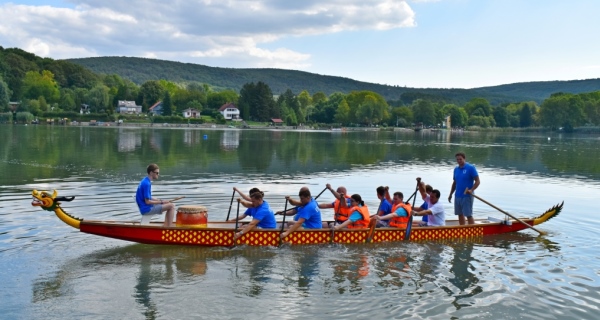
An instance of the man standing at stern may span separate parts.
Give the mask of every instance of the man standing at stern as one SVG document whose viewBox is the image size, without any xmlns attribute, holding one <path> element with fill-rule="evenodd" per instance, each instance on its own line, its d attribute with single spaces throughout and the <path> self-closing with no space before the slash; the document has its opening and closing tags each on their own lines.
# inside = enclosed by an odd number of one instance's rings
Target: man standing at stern
<svg viewBox="0 0 600 320">
<path fill-rule="evenodd" d="M 466 156 L 462 151 L 455 154 L 456 161 L 458 165 L 454 168 L 453 177 L 453 181 L 449 195 L 448 201 L 451 202 L 453 192 L 455 195 L 455 200 L 454 205 L 455 215 L 459 215 L 459 221 L 460 225 L 464 225 L 466 216 L 469 224 L 474 224 L 473 211 L 473 194 L 480 184 L 479 176 L 475 166 L 466 162 Z"/>
</svg>

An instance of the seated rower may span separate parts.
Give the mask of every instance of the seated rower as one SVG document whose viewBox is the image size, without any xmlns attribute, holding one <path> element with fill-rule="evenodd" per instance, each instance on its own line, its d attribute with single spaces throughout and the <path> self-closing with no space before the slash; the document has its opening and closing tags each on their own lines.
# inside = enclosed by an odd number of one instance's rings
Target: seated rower
<svg viewBox="0 0 600 320">
<path fill-rule="evenodd" d="M 322 227 L 326 228 L 330 227 L 334 225 L 339 225 L 346 221 L 351 214 L 350 209 L 352 208 L 350 196 L 349 197 L 346 187 L 340 186 L 334 191 L 330 184 L 326 184 L 326 188 L 332 193 L 336 200 L 331 203 L 322 203 L 318 205 L 320 209 L 334 208 L 334 221 L 331 226 L 324 222 Z M 342 205 L 340 204 L 346 201 L 346 205 Z M 346 200 L 341 202 L 342 199 Z"/>
<path fill-rule="evenodd" d="M 420 176 L 419 178 L 418 176 L 417 181 L 419 185 L 419 191 L 424 202 L 420 207 L 415 208 L 413 209 L 418 212 L 429 209 L 430 204 L 430 200 L 429 196 L 431 193 L 433 189 L 431 185 L 426 184 L 422 182 Z M 426 215 L 422 216 L 422 222 L 427 222 L 428 218 L 428 215 Z"/>
<path fill-rule="evenodd" d="M 362 200 L 361 196 L 357 194 L 351 195 L 351 205 L 352 203 L 351 213 L 348 219 L 340 225 L 333 226 L 336 231 L 346 227 L 351 229 L 358 228 L 368 228 L 370 220 L 370 215 L 367 207 Z M 342 204 L 345 205 L 345 203 Z"/>
<path fill-rule="evenodd" d="M 383 216 L 375 216 L 380 221 L 384 221 L 389 220 L 389 227 L 399 228 L 406 229 L 410 216 L 411 211 L 413 211 L 411 205 L 404 203 L 403 198 L 403 194 L 400 192 L 395 192 L 393 198 L 392 209 L 390 214 Z"/>
<path fill-rule="evenodd" d="M 250 196 L 251 195 L 256 192 L 262 192 L 257 188 L 255 187 L 250 189 L 249 191 L 249 195 L 244 194 L 243 192 L 236 187 L 233 187 L 233 190 L 238 193 L 241 197 L 243 199 L 247 201 L 245 202 L 240 202 L 241 204 L 247 208 L 251 208 L 252 206 L 251 200 L 252 202 L 252 200 Z M 264 193 L 262 193 L 263 195 L 264 198 Z"/>
<path fill-rule="evenodd" d="M 234 241 L 243 235 L 255 228 L 262 229 L 272 229 L 276 228 L 276 221 L 272 210 L 267 202 L 263 200 L 263 193 L 260 191 L 256 191 L 250 195 L 251 202 L 247 202 L 239 197 L 237 201 L 249 209 L 241 216 L 237 220 L 241 220 L 248 216 L 252 216 L 252 221 L 244 226 L 240 232 L 236 232 L 234 236 Z M 231 219 L 226 222 L 235 222 L 236 219 Z"/>
<path fill-rule="evenodd" d="M 430 205 L 427 210 L 420 211 L 418 212 L 413 210 L 412 214 L 417 216 L 421 216 L 428 215 L 428 222 L 414 222 L 413 226 L 423 227 L 426 226 L 445 226 L 445 211 L 442 205 L 439 201 L 441 195 L 438 189 L 434 189 L 428 197 L 430 199 L 429 202 Z"/>
<path fill-rule="evenodd" d="M 292 204 L 299 204 L 299 206 L 290 210 L 277 212 L 277 214 L 281 214 L 289 216 L 293 214 L 295 223 L 291 226 L 286 231 L 281 234 L 281 238 L 283 239 L 296 230 L 307 229 L 322 229 L 321 213 L 316 202 L 312 197 L 310 191 L 307 187 L 302 187 L 299 192 L 299 196 L 300 200 L 293 200 L 290 196 L 286 196 L 286 201 L 288 201 Z"/>
<path fill-rule="evenodd" d="M 376 190 L 378 199 L 380 200 L 380 203 L 377 214 L 370 218 L 374 218 L 377 216 L 381 217 L 391 213 L 392 211 L 392 206 L 391 202 L 389 198 L 389 187 L 380 186 Z M 380 220 L 378 219 L 376 223 L 376 227 L 389 227 L 389 220 Z"/>
</svg>

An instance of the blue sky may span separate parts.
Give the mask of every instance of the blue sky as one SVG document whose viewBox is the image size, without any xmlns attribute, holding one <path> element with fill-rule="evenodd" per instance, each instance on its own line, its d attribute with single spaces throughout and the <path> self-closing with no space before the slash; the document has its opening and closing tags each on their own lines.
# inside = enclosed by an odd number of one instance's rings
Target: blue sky
<svg viewBox="0 0 600 320">
<path fill-rule="evenodd" d="M 600 19 L 594 16 L 600 11 L 600 1 L 584 0 L 502 0 L 305 0 L 301 1 L 267 0 L 179 0 L 165 1 L 143 0 L 103 0 L 27 1 L 0 1 L 0 45 L 4 47 L 18 47 L 41 56 L 58 59 L 97 56 L 125 56 L 146 57 L 231 68 L 283 68 L 344 77 L 367 82 L 422 88 L 470 88 L 520 82 L 600 78 Z"/>
</svg>

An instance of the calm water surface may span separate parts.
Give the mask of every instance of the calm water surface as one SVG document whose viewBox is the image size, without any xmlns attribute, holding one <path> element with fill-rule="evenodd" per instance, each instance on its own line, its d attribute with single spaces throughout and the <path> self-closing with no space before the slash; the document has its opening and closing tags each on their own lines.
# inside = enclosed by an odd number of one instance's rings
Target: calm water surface
<svg viewBox="0 0 600 320">
<path fill-rule="evenodd" d="M 428 132 L 308 132 L 172 129 L 152 129 L 22 126 L 0 125 L 0 313 L 5 319 L 61 318 L 112 319 L 172 319 L 195 318 L 218 319 L 306 318 L 505 319 L 600 319 L 600 244 L 596 201 L 600 188 L 600 139 L 596 137 L 553 134 L 504 134 Z M 163 198 L 186 196 L 179 204 L 200 204 L 209 208 L 209 220 L 225 220 L 233 186 L 246 190 L 256 186 L 266 191 L 265 198 L 274 209 L 282 209 L 284 195 L 294 195 L 306 184 L 317 195 L 327 183 L 346 186 L 350 193 L 360 193 L 370 207 L 377 207 L 375 188 L 382 184 L 411 195 L 418 175 L 442 192 L 442 199 L 447 199 L 456 151 L 467 152 L 467 160 L 477 166 L 482 182 L 477 195 L 509 212 L 525 217 L 536 216 L 559 202 L 566 201 L 561 215 L 538 227 L 549 234 L 539 238 L 534 230 L 473 240 L 344 246 L 336 245 L 271 248 L 238 247 L 234 249 L 142 245 L 85 234 L 62 223 L 54 214 L 31 206 L 31 190 L 58 190 L 59 195 L 76 196 L 76 201 L 62 204 L 66 212 L 85 219 L 139 220 L 133 195 L 148 163 L 155 162 L 161 166 L 161 178 L 153 184 L 154 195 Z M 476 200 L 475 217 L 503 217 L 497 211 Z M 332 196 L 325 192 L 319 200 L 332 201 Z M 445 203 L 449 218 L 453 218 L 451 204 Z M 330 218 L 333 212 L 323 211 L 323 218 Z"/>
</svg>

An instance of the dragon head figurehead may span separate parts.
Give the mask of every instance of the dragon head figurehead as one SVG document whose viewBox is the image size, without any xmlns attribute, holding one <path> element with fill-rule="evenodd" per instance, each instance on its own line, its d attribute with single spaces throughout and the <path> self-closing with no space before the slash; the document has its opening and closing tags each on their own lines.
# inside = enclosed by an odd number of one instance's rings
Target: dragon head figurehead
<svg viewBox="0 0 600 320">
<path fill-rule="evenodd" d="M 60 201 L 71 201 L 76 197 L 57 197 L 57 192 L 55 189 L 52 194 L 48 193 L 50 192 L 33 190 L 32 195 L 33 197 L 32 206 L 38 206 L 45 210 L 50 211 L 54 211 L 57 216 L 63 221 L 68 224 L 78 229 L 82 219 L 74 217 L 64 212 L 60 206 Z"/>
<path fill-rule="evenodd" d="M 33 190 L 32 195 L 33 197 L 32 206 L 39 206 L 43 209 L 49 211 L 53 211 L 60 206 L 58 201 L 72 201 L 75 197 L 57 197 L 57 192 L 55 189 L 51 195 L 49 192 L 44 191 L 38 192 L 37 190 Z"/>
</svg>

